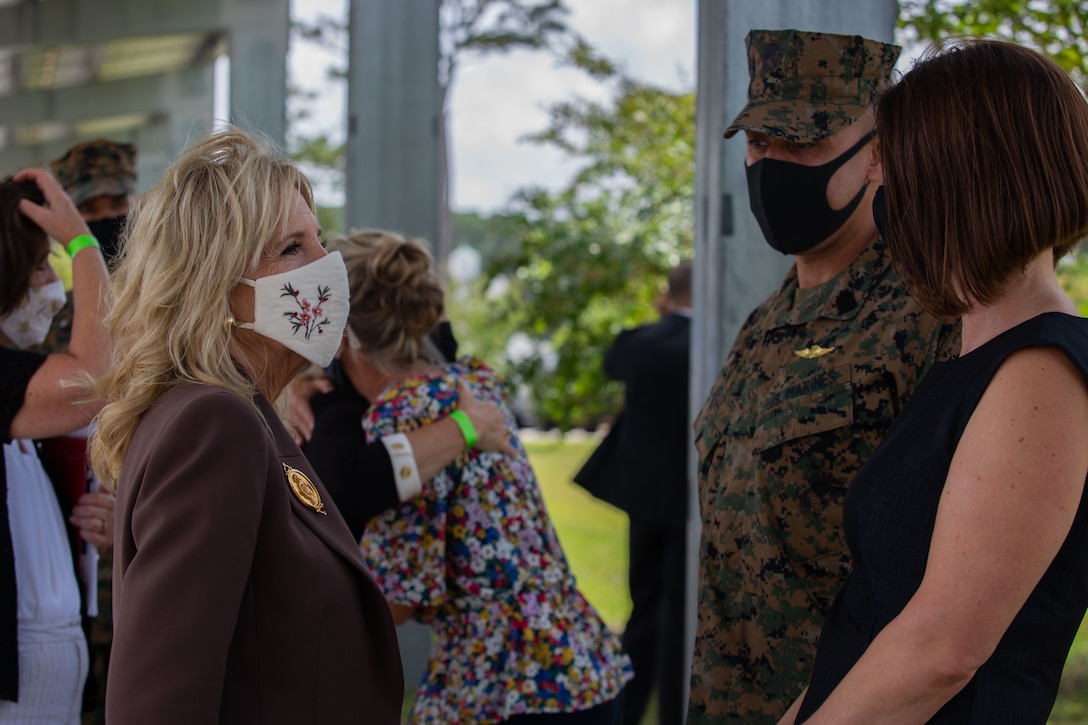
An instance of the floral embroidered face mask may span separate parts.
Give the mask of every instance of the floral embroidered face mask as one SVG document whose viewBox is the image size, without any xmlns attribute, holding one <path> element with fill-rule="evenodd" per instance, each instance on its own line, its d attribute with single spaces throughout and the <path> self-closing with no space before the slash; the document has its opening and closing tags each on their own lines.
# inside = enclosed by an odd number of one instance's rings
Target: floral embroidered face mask
<svg viewBox="0 0 1088 725">
<path fill-rule="evenodd" d="M 255 288 L 254 311 L 255 321 L 251 323 L 239 323 L 238 327 L 252 330 L 265 337 L 279 342 L 319 367 L 326 367 L 331 363 L 339 347 L 349 313 L 349 287 L 345 265 L 340 252 L 333 252 L 313 262 L 293 270 L 252 280 L 243 278 L 241 282 Z"/>
<path fill-rule="evenodd" d="M 49 283 L 29 289 L 26 301 L 12 312 L 0 319 L 0 329 L 13 345 L 21 349 L 25 349 L 42 343 L 49 332 L 53 319 L 67 301 L 63 285 L 59 279 Z"/>
</svg>

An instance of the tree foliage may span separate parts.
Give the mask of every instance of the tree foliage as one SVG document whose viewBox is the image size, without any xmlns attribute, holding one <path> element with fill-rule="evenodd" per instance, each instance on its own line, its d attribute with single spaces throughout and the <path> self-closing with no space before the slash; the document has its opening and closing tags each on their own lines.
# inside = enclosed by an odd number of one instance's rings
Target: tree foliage
<svg viewBox="0 0 1088 725">
<path fill-rule="evenodd" d="M 1004 38 L 1041 51 L 1058 63 L 1082 89 L 1088 91 L 1088 4 L 1081 0 L 973 0 L 969 2 L 942 0 L 900 0 L 900 25 L 908 42 L 912 40 L 937 42 L 950 36 L 963 35 L 986 36 Z M 1058 268 L 1059 279 L 1082 313 L 1088 315 L 1088 256 L 1082 246 Z"/>
<path fill-rule="evenodd" d="M 463 245 L 471 247 L 480 254 L 484 265 L 490 266 L 495 262 L 510 258 L 516 252 L 519 244 L 510 223 L 502 215 L 484 216 L 474 212 L 455 212 L 453 215 L 454 237 L 458 246 Z"/>
<path fill-rule="evenodd" d="M 935 42 L 953 35 L 993 36 L 1009 39 L 1026 46 L 1041 50 L 1063 67 L 1083 89 L 1088 81 L 1088 4 L 1081 0 L 973 0 L 969 2 L 945 0 L 900 0 L 900 25 L 906 33 L 905 39 Z"/>
<path fill-rule="evenodd" d="M 565 0 L 442 0 L 439 6 L 439 62 L 437 70 L 440 91 L 444 106 L 459 60 L 467 54 L 503 53 L 519 49 L 541 50 L 551 53 L 559 62 L 577 66 L 594 76 L 605 77 L 614 72 L 613 64 L 595 53 L 591 47 L 567 22 L 570 11 Z M 347 77 L 348 19 L 322 14 L 312 21 L 293 21 L 291 31 L 296 42 L 314 43 L 331 50 L 343 59 L 325 70 L 326 82 L 343 82 Z M 297 129 L 313 113 L 302 103 L 296 103 L 290 120 L 298 155 L 311 155 L 311 147 L 328 141 L 323 137 L 308 138 Z M 311 101 L 314 94 L 294 85 L 288 93 L 298 101 Z M 345 147 L 341 144 L 333 148 L 336 153 L 325 161 L 331 168 L 342 162 Z"/>
<path fill-rule="evenodd" d="M 1088 316 L 1088 255 L 1079 250 L 1061 261 L 1057 269 L 1057 275 L 1064 289 L 1077 306 L 1079 314 L 1083 316 Z"/>
<path fill-rule="evenodd" d="M 585 40 L 567 23 L 570 10 L 565 0 L 443 0 L 440 6 L 440 45 L 439 82 L 444 92 L 453 81 L 458 60 L 467 53 L 503 53 L 518 49 L 545 50 L 559 58 L 582 57 L 588 61 L 582 65 L 591 71 L 597 65 L 597 72 L 612 73 L 611 64 L 595 55 Z"/>
<path fill-rule="evenodd" d="M 436 71 L 440 94 L 439 155 L 440 198 L 435 200 L 439 207 L 439 226 L 436 239 L 431 240 L 441 261 L 452 248 L 452 221 L 448 204 L 448 149 L 446 105 L 459 59 L 467 53 L 484 54 L 522 49 L 547 50 L 561 62 L 577 66 L 589 73 L 603 78 L 615 70 L 608 61 L 596 55 L 589 45 L 567 22 L 570 11 L 565 0 L 441 0 L 439 7 L 439 59 Z M 301 160 L 333 150 L 322 162 L 338 176 L 342 176 L 346 146 L 342 143 L 330 148 L 323 137 L 311 137 L 299 132 L 299 123 L 310 115 L 304 103 L 293 103 L 295 110 L 290 114 L 289 143 L 292 155 Z M 293 23 L 294 36 L 300 41 L 318 43 L 338 51 L 346 63 L 348 44 L 348 28 L 345 20 L 322 15 L 312 22 Z M 326 71 L 326 78 L 343 80 L 346 76 L 346 67 L 332 67 Z M 303 91 L 296 89 L 296 99 L 304 99 Z"/>
<path fill-rule="evenodd" d="M 651 320 L 654 300 L 662 293 L 666 270 L 693 253 L 695 93 L 670 91 L 618 75 L 611 82 L 613 95 L 607 103 L 578 98 L 552 105 L 547 126 L 527 140 L 559 149 L 583 164 L 566 187 L 556 192 L 530 187 L 515 193 L 503 222 L 521 242 L 515 253 L 492 263 L 492 278 L 503 273 L 508 280 L 508 294 L 490 305 L 493 316 L 532 338 L 535 354 L 511 364 L 512 377 L 529 386 L 541 417 L 562 427 L 586 424 L 619 411 L 622 389 L 603 375 L 602 353 L 621 329 Z"/>
<path fill-rule="evenodd" d="M 567 21 L 570 11 L 565 0 L 443 0 L 439 5 L 439 53 L 438 81 L 443 92 L 452 84 L 459 59 L 466 53 L 508 52 L 517 49 L 549 50 L 562 56 L 584 42 L 570 27 Z M 292 24 L 292 32 L 299 41 L 317 43 L 336 51 L 346 59 L 348 47 L 348 27 L 345 19 L 323 14 L 311 21 L 297 21 Z M 340 65 L 327 69 L 328 78 L 346 78 L 346 66 Z"/>
</svg>

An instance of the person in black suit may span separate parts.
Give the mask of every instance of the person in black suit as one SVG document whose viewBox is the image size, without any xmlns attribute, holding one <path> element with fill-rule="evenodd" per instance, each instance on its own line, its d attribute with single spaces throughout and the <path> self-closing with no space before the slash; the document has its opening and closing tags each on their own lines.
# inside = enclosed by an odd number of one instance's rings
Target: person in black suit
<svg viewBox="0 0 1088 725">
<path fill-rule="evenodd" d="M 657 306 L 662 315 L 658 322 L 621 332 L 603 357 L 606 374 L 625 383 L 625 406 L 608 435 L 574 479 L 594 495 L 624 510 L 629 516 L 629 587 L 634 606 L 623 636 L 623 646 L 632 659 L 636 676 L 625 689 L 623 723 L 640 723 L 652 690 L 658 689 L 658 723 L 681 723 L 686 706 L 684 698 L 684 641 L 686 524 L 689 508 L 690 411 L 689 406 L 691 299 L 691 262 L 684 262 L 668 274 L 669 289 Z"/>
</svg>

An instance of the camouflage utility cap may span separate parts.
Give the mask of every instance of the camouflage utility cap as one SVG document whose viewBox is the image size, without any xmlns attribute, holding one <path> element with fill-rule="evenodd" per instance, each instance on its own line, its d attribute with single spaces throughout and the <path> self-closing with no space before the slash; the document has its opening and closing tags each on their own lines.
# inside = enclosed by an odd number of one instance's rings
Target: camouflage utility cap
<svg viewBox="0 0 1088 725">
<path fill-rule="evenodd" d="M 99 196 L 124 196 L 137 193 L 136 176 L 136 145 L 129 143 L 118 143 L 104 139 L 100 139 L 75 145 L 62 157 L 50 163 L 53 173 L 77 206 L 92 198 Z"/>
<path fill-rule="evenodd" d="M 833 135 L 852 124 L 869 108 L 876 92 L 890 83 L 890 75 L 901 49 L 897 46 L 867 39 L 861 36 L 789 30 L 751 30 L 746 38 L 750 80 L 747 105 L 723 134 L 727 139 L 743 129 L 762 133 L 791 142 L 810 142 Z"/>
</svg>

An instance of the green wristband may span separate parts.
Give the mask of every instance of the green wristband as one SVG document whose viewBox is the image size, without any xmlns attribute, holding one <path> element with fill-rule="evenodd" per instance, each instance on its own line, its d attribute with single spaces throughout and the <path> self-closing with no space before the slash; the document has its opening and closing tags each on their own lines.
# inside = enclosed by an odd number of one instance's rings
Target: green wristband
<svg viewBox="0 0 1088 725">
<path fill-rule="evenodd" d="M 77 236 L 70 241 L 67 246 L 67 252 L 70 258 L 74 258 L 77 253 L 82 250 L 89 247 L 100 248 L 99 242 L 91 234 L 83 234 Z"/>
<path fill-rule="evenodd" d="M 449 416 L 458 426 L 465 440 L 466 448 L 470 449 L 474 447 L 478 440 L 478 435 L 470 419 L 467 414 L 460 410 L 455 410 Z"/>
</svg>

